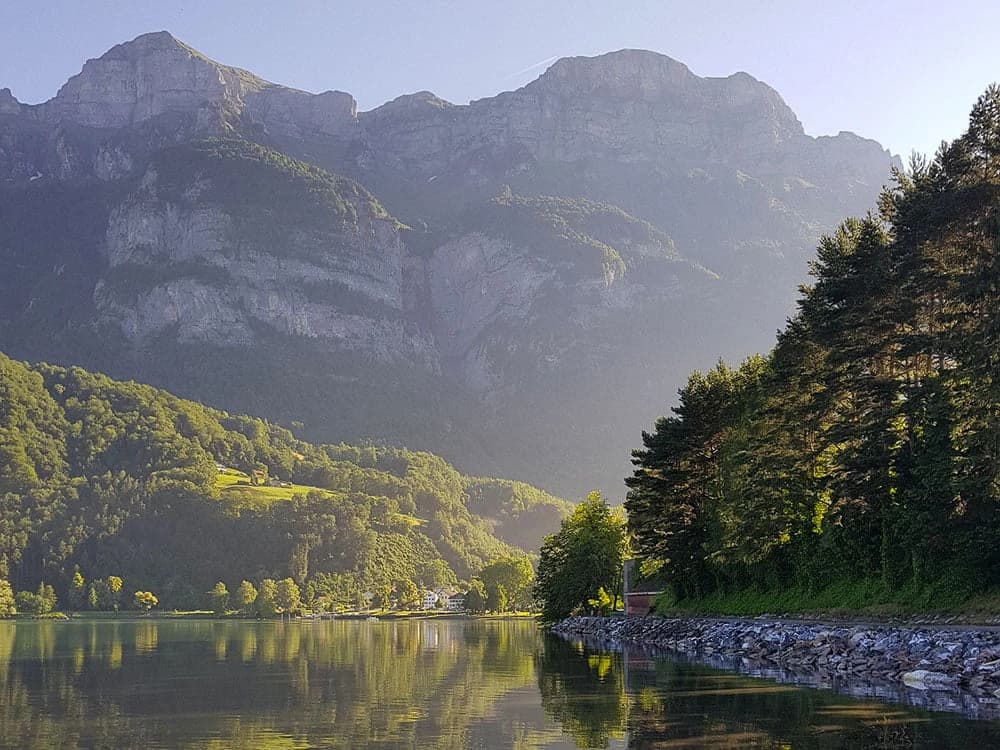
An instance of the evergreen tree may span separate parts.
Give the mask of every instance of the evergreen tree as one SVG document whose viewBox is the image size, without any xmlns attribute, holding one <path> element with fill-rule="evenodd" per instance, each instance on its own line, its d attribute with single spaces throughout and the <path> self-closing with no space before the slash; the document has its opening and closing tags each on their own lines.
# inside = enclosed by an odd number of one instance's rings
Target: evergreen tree
<svg viewBox="0 0 1000 750">
<path fill-rule="evenodd" d="M 776 349 L 766 361 L 747 361 L 736 372 L 724 367 L 690 377 L 671 416 L 660 419 L 634 456 L 635 473 L 627 480 L 629 523 L 639 554 L 657 567 L 681 599 L 752 587 L 781 589 L 795 583 L 813 591 L 845 579 L 878 584 L 887 593 L 906 585 L 966 594 L 1000 583 L 1000 216 L 1000 88 L 993 86 L 975 103 L 965 135 L 940 149 L 933 159 L 914 158 L 880 199 L 879 215 L 849 220 L 821 241 L 812 268 L 813 284 L 802 289 L 798 313 L 779 335 Z"/>
<path fill-rule="evenodd" d="M 83 610 L 87 604 L 87 590 L 85 581 L 80 571 L 79 566 L 75 566 L 73 575 L 69 588 L 68 601 L 71 608 L 75 611 Z"/>
</svg>

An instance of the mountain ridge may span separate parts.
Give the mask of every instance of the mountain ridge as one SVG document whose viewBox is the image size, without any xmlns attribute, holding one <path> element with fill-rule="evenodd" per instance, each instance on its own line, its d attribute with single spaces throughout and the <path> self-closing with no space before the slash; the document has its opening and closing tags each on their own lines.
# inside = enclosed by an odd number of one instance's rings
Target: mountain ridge
<svg viewBox="0 0 1000 750">
<path fill-rule="evenodd" d="M 9 92 L 0 96 L 0 251 L 11 273 L 0 281 L 0 347 L 21 358 L 82 365 L 175 390 L 179 395 L 285 422 L 302 421 L 308 437 L 320 441 L 376 438 L 440 452 L 467 471 L 520 477 L 572 497 L 596 486 L 615 492 L 632 443 L 631 427 L 664 403 L 690 369 L 765 348 L 789 311 L 817 239 L 845 216 L 867 211 L 897 160 L 875 142 L 852 134 L 810 137 L 777 92 L 746 73 L 703 79 L 667 55 L 633 50 L 559 60 L 530 84 L 465 104 L 449 104 L 429 91 L 406 95 L 363 113 L 344 91 L 312 94 L 271 83 L 241 69 L 218 64 L 162 31 L 123 44 L 92 60 L 47 103 L 20 106 Z"/>
<path fill-rule="evenodd" d="M 71 104 L 87 104 L 80 98 L 92 92 L 91 79 L 101 77 L 98 65 L 109 65 L 108 75 L 120 77 L 124 94 L 128 96 L 133 86 L 137 95 L 145 74 L 149 75 L 155 68 L 134 70 L 135 77 L 125 77 L 131 72 L 111 64 L 126 63 L 134 66 L 158 55 L 166 55 L 164 62 L 190 63 L 193 71 L 201 64 L 217 72 L 222 86 L 213 90 L 205 89 L 209 81 L 201 81 L 203 91 L 243 103 L 244 96 L 267 92 L 308 99 L 333 97 L 350 99 L 350 117 L 359 120 L 372 117 L 387 106 L 412 101 L 459 109 L 473 108 L 494 100 L 539 89 L 564 88 L 568 85 L 585 84 L 585 94 L 603 86 L 613 88 L 618 95 L 653 98 L 670 93 L 686 93 L 699 86 L 716 87 L 718 91 L 707 89 L 720 99 L 740 104 L 762 95 L 780 116 L 791 134 L 816 139 L 855 134 L 851 131 L 808 137 L 795 115 L 775 89 L 743 70 L 724 76 L 698 76 L 683 63 L 665 54 L 643 49 L 625 48 L 592 56 L 569 56 L 559 58 L 534 80 L 517 89 L 503 91 L 462 104 L 452 103 L 429 91 L 405 93 L 369 110 L 358 111 L 353 95 L 338 89 L 315 93 L 269 81 L 245 69 L 218 62 L 164 30 L 142 34 L 131 40 L 115 45 L 99 57 L 88 60 L 79 74 L 70 77 L 51 98 L 38 104 L 21 104 L 9 88 L 0 88 L 0 113 L 35 113 L 44 118 L 50 112 L 83 125 L 101 126 L 94 116 L 73 110 Z M 131 125 L 167 110 L 154 109 L 127 123 Z M 124 122 L 105 121 L 104 127 L 120 127 Z M 191 101 L 188 106 L 196 108 L 205 101 Z M 183 108 L 182 100 L 174 102 L 175 108 Z"/>
</svg>

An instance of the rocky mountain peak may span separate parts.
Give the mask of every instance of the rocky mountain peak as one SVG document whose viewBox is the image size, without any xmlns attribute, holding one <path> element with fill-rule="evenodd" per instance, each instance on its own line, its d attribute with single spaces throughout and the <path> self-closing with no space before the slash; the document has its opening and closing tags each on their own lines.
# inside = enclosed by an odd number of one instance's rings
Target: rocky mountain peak
<svg viewBox="0 0 1000 750">
<path fill-rule="evenodd" d="M 569 57 L 558 60 L 540 77 L 525 87 L 523 91 L 579 99 L 607 98 L 631 103 L 642 102 L 654 109 L 710 112 L 713 120 L 728 112 L 743 119 L 764 119 L 773 123 L 773 131 L 779 139 L 804 135 L 803 128 L 794 113 L 774 89 L 745 72 L 739 72 L 723 78 L 703 77 L 696 75 L 684 64 L 666 55 L 641 49 L 624 49 L 592 57 Z"/>
<path fill-rule="evenodd" d="M 528 87 L 553 87 L 585 93 L 589 93 L 603 89 L 613 89 L 621 95 L 638 96 L 645 98 L 656 98 L 667 92 L 691 85 L 697 78 L 686 65 L 663 54 L 637 49 L 624 49 L 592 57 L 578 56 L 561 58 L 553 64 L 534 82 Z"/>
<path fill-rule="evenodd" d="M 54 98 L 40 106 L 46 120 L 68 120 L 91 127 L 116 128 L 135 124 L 167 112 L 195 112 L 206 106 L 217 107 L 225 100 L 240 102 L 249 92 L 258 91 L 271 85 L 248 72 L 219 64 L 186 45 L 165 31 L 141 35 L 134 40 L 117 45 L 100 57 L 86 62 L 81 72 L 67 81 Z"/>
<path fill-rule="evenodd" d="M 177 52 L 187 54 L 193 54 L 204 59 L 204 56 L 189 47 L 175 37 L 169 31 L 158 31 L 142 34 L 132 40 L 115 45 L 98 59 L 103 61 L 116 60 L 124 60 L 135 61 L 150 54 L 168 52 Z"/>
</svg>

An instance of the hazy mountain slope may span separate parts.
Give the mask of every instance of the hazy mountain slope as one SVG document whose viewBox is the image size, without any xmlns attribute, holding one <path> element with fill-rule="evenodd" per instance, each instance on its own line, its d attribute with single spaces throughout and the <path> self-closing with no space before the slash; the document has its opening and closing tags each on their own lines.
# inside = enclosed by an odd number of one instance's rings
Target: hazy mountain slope
<svg viewBox="0 0 1000 750">
<path fill-rule="evenodd" d="M 854 135 L 810 138 L 775 90 L 743 73 L 719 79 L 700 78 L 666 56 L 636 50 L 559 61 L 529 86 L 465 105 L 452 105 L 424 91 L 360 114 L 351 95 L 334 91 L 313 96 L 212 61 L 163 32 L 140 37 L 92 60 L 47 103 L 23 106 L 6 90 L 0 94 L 0 257 L 11 272 L 0 279 L 0 344 L 16 356 L 82 364 L 149 381 L 227 408 L 303 423 L 303 433 L 317 440 L 377 438 L 438 451 L 471 472 L 517 476 L 575 496 L 594 486 L 617 489 L 637 423 L 671 398 L 686 371 L 766 346 L 785 316 L 820 231 L 871 206 L 893 160 L 879 145 Z"/>
</svg>

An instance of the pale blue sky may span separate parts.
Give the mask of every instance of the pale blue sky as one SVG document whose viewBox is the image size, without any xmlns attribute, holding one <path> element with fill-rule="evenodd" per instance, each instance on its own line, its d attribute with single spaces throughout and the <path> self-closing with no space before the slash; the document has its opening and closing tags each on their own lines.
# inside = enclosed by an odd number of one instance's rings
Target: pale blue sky
<svg viewBox="0 0 1000 750">
<path fill-rule="evenodd" d="M 0 0 L 0 87 L 10 87 L 20 100 L 34 103 L 48 98 L 89 58 L 143 32 L 165 29 L 216 60 L 249 69 L 270 80 L 312 91 L 349 90 L 366 110 L 400 94 L 428 88 L 449 101 L 464 102 L 523 85 L 545 69 L 531 65 L 559 56 L 590 55 L 626 47 L 653 49 L 685 62 L 699 75 L 725 75 L 742 69 L 777 88 L 812 135 L 848 130 L 876 139 L 904 156 L 912 149 L 932 151 L 941 139 L 959 135 L 975 98 L 991 82 L 1000 79 L 1000 3 L 985 0 L 828 2 L 690 0 L 686 3 L 645 0 L 508 0 L 492 2 L 438 0 L 322 2 L 318 0 L 158 0 Z"/>
</svg>

